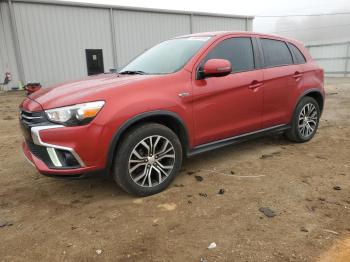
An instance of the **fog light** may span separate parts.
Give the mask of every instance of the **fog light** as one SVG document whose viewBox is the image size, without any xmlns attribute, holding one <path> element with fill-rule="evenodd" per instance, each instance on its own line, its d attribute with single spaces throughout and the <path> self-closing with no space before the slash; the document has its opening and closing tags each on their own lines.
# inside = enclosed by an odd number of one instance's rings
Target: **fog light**
<svg viewBox="0 0 350 262">
<path fill-rule="evenodd" d="M 79 164 L 75 158 L 72 154 L 73 153 L 71 153 L 67 151 L 62 151 L 62 156 L 64 160 L 66 166 L 70 167 L 74 166 L 78 166 Z"/>
<path fill-rule="evenodd" d="M 55 149 L 53 148 L 49 148 L 48 146 L 47 151 L 51 160 L 55 167 L 62 167 L 62 165 L 60 160 L 57 154 Z"/>
</svg>

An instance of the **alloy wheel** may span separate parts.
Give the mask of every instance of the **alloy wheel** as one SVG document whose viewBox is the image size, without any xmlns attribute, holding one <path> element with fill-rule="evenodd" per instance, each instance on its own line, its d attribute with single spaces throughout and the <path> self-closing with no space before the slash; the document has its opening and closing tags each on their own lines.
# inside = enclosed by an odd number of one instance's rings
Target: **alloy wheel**
<svg viewBox="0 0 350 262">
<path fill-rule="evenodd" d="M 153 187 L 160 184 L 165 181 L 167 177 L 171 174 L 175 164 L 175 151 L 174 147 L 170 141 L 166 138 L 162 136 L 158 135 L 154 135 L 145 138 L 136 145 L 133 149 L 130 155 L 129 160 L 128 166 L 129 174 L 134 182 L 138 185 L 144 187 Z"/>
<path fill-rule="evenodd" d="M 301 137 L 302 135 L 305 139 L 306 138 L 312 135 L 315 131 L 317 126 L 318 116 L 317 110 L 315 105 L 311 103 L 307 103 L 302 109 L 300 112 L 298 120 L 298 127 Z"/>
</svg>

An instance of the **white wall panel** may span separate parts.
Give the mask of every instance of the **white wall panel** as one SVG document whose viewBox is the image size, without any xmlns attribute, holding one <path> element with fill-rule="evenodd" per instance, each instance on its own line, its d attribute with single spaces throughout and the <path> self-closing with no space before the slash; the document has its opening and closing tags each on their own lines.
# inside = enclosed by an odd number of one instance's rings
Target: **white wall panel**
<svg viewBox="0 0 350 262">
<path fill-rule="evenodd" d="M 147 49 L 160 42 L 173 37 L 190 33 L 190 15 L 156 13 L 154 12 L 146 12 L 119 10 L 113 10 L 114 18 L 118 64 L 119 67 L 123 66 L 133 58 Z"/>
<path fill-rule="evenodd" d="M 39 4 L 23 3 L 14 3 L 15 13 L 23 65 L 27 82 L 40 82 L 45 86 L 85 76 L 87 75 L 87 71 L 85 49 L 103 49 L 104 68 L 107 70 L 113 67 L 113 62 L 111 32 L 108 9 L 102 9 Z"/>
<path fill-rule="evenodd" d="M 7 2 L 0 2 L 0 83 L 2 83 L 4 79 L 5 74 L 8 70 L 12 75 L 12 82 L 8 86 L 9 88 L 13 86 L 18 86 L 18 72 L 15 54 L 13 38 L 11 30 L 10 22 L 9 9 Z"/>
<path fill-rule="evenodd" d="M 242 18 L 232 18 L 220 17 L 210 16 L 194 15 L 193 18 L 193 25 L 194 33 L 200 32 L 221 31 L 246 31 L 247 26 L 246 23 L 246 19 Z M 249 29 L 249 22 L 248 24 L 248 31 Z"/>
<path fill-rule="evenodd" d="M 18 36 L 20 65 L 16 65 L 15 47 L 12 37 L 9 12 L 6 2 L 1 2 L 1 19 L 8 21 L 4 25 L 0 24 L 0 78 L 8 66 L 15 80 L 20 79 L 17 71 L 23 67 L 23 81 L 28 82 L 39 82 L 44 86 L 49 86 L 58 83 L 86 76 L 87 72 L 85 49 L 103 49 L 104 71 L 114 67 L 113 48 L 115 49 L 118 67 L 121 67 L 143 51 L 164 40 L 177 36 L 191 33 L 191 16 L 189 12 L 183 14 L 178 12 L 137 9 L 89 4 L 67 3 L 56 1 L 49 1 L 13 0 L 15 26 Z M 252 19 L 243 17 L 224 17 L 207 15 L 202 13 L 194 13 L 193 18 L 193 33 L 197 32 L 227 30 L 252 30 Z M 112 30 L 115 36 L 115 47 L 112 43 Z M 112 11 L 113 25 L 110 19 L 111 9 Z"/>
<path fill-rule="evenodd" d="M 253 19 L 246 19 L 247 26 L 247 30 L 245 31 L 253 31 Z"/>
<path fill-rule="evenodd" d="M 315 60 L 325 71 L 325 75 L 336 76 L 343 76 L 347 75 L 343 72 L 349 72 L 350 68 L 350 47 L 349 42 L 340 43 L 318 43 L 315 45 L 305 46 L 308 48 L 311 55 Z M 337 74 L 333 72 L 341 72 Z"/>
<path fill-rule="evenodd" d="M 332 57 L 330 58 L 340 57 L 344 57 L 346 56 L 347 46 L 345 43 L 344 45 L 328 46 L 311 47 L 310 49 L 310 53 L 312 57 L 319 58 L 327 58 Z"/>
<path fill-rule="evenodd" d="M 345 59 L 339 59 L 337 60 L 323 60 L 317 61 L 317 64 L 322 67 L 325 71 L 326 72 L 335 72 L 340 71 L 340 72 L 344 71 L 345 65 Z"/>
</svg>

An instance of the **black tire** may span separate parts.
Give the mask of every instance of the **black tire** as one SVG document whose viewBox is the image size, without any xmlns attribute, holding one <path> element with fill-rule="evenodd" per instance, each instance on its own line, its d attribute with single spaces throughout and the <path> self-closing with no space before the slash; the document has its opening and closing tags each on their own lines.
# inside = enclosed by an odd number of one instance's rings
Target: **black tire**
<svg viewBox="0 0 350 262">
<path fill-rule="evenodd" d="M 316 132 L 318 128 L 320 117 L 320 110 L 319 106 L 317 102 L 314 98 L 306 96 L 301 99 L 298 104 L 293 115 L 291 122 L 291 129 L 289 129 L 286 133 L 286 138 L 294 142 L 301 143 L 302 143 L 306 142 L 312 139 Z M 308 105 L 313 105 L 315 108 L 315 113 L 317 118 L 315 122 L 316 122 L 315 126 L 313 123 L 309 126 L 313 127 L 313 131 L 309 134 L 307 135 L 303 134 L 303 130 L 306 130 L 304 129 L 300 130 L 302 123 L 305 120 L 299 120 L 299 117 L 302 117 L 301 112 L 304 108 L 304 107 Z M 313 115 L 314 113 L 310 114 Z"/>
<path fill-rule="evenodd" d="M 121 188 L 130 193 L 137 196 L 149 196 L 160 192 L 167 188 L 181 168 L 182 160 L 182 147 L 178 137 L 171 129 L 163 125 L 155 123 L 147 123 L 138 126 L 132 129 L 126 134 L 117 149 L 114 161 L 113 178 Z M 133 171 L 129 172 L 133 168 L 130 168 L 131 162 L 128 161 L 135 155 L 134 152 L 143 144 L 139 144 L 143 141 L 148 141 L 150 140 L 143 140 L 154 136 L 153 141 L 159 137 L 164 138 L 164 145 L 168 139 L 173 148 L 172 153 L 175 158 L 159 160 L 157 161 L 164 161 L 162 160 L 170 161 L 173 166 L 172 171 L 163 170 L 169 172 L 168 176 L 164 176 L 164 181 L 158 182 L 155 180 L 160 179 L 158 175 L 161 168 L 158 166 L 152 166 L 158 163 L 154 158 L 156 155 L 155 153 L 153 159 L 156 163 L 150 164 L 147 162 L 146 167 L 142 162 L 140 167 L 140 176 L 132 177 L 133 175 Z M 155 185 L 151 182 L 151 186 L 142 186 L 139 184 L 144 177 L 139 181 L 135 182 L 136 179 L 149 170 L 151 170 L 151 176 L 146 175 L 144 176 L 151 177 L 151 181 L 155 181 Z M 146 154 L 146 156 L 142 155 L 143 159 L 150 161 L 148 153 L 152 154 L 144 148 L 145 153 L 136 151 L 139 155 Z M 159 148 L 155 142 L 155 148 Z M 148 178 L 145 178 L 148 184 Z M 139 172 L 137 168 L 135 172 Z"/>
</svg>

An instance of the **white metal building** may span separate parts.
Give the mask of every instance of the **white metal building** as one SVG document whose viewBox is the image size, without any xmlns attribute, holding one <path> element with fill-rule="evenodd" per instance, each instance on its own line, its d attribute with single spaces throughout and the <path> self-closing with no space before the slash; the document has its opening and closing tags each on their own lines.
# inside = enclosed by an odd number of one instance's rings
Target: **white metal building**
<svg viewBox="0 0 350 262">
<path fill-rule="evenodd" d="M 193 12 L 162 10 L 78 3 L 56 1 L 26 0 L 0 0 L 0 79 L 4 76 L 6 71 L 11 71 L 13 78 L 11 86 L 17 86 L 19 80 L 23 83 L 34 82 L 39 82 L 44 86 L 49 86 L 64 81 L 79 78 L 93 73 L 96 69 L 107 71 L 111 68 L 120 68 L 139 53 L 161 41 L 179 35 L 208 31 L 229 30 L 251 31 L 253 17 Z"/>
<path fill-rule="evenodd" d="M 316 61 L 325 71 L 326 76 L 339 77 L 346 77 L 350 76 L 350 39 L 349 38 L 340 41 L 336 39 L 331 39 L 334 41 L 324 41 L 314 42 L 311 44 L 307 44 L 306 47 L 308 48 L 311 55 Z"/>
</svg>

